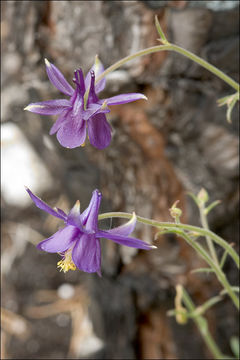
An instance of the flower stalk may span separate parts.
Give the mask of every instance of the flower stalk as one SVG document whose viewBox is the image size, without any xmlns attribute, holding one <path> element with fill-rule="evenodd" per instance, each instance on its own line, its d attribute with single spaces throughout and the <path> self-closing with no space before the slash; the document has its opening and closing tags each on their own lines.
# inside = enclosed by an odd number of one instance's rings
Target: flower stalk
<svg viewBox="0 0 240 360">
<path fill-rule="evenodd" d="M 139 51 L 134 54 L 129 55 L 118 61 L 105 70 L 101 75 L 96 78 L 96 83 L 100 81 L 107 75 L 113 71 L 117 69 L 126 63 L 139 57 L 160 51 L 174 51 L 181 54 L 197 63 L 209 71 L 214 74 L 225 82 L 238 92 L 239 92 L 240 88 L 239 84 L 234 80 L 216 67 L 205 60 L 196 55 L 191 52 L 176 45 L 169 43 L 166 45 L 162 45 L 150 47 Z"/>
<path fill-rule="evenodd" d="M 211 335 L 209 331 L 207 320 L 201 315 L 199 315 L 192 318 L 199 330 L 204 340 L 204 341 L 213 355 L 215 360 L 216 359 L 226 359 L 226 356 L 222 354 L 216 343 Z M 182 300 L 186 307 L 189 312 L 192 313 L 196 312 L 197 309 L 194 304 L 192 300 L 185 289 L 181 286 L 182 290 Z"/>
<path fill-rule="evenodd" d="M 193 247 L 197 252 L 209 265 L 214 271 L 219 281 L 228 294 L 232 300 L 235 306 L 239 309 L 239 300 L 228 281 L 225 275 L 221 269 L 212 259 L 204 248 L 189 236 L 185 231 L 193 231 L 200 234 L 198 235 L 209 236 L 214 241 L 224 248 L 229 254 L 233 259 L 239 268 L 239 256 L 229 244 L 224 240 L 213 232 L 209 230 L 190 225 L 173 223 L 165 222 L 159 222 L 155 220 L 148 219 L 137 216 L 137 221 L 156 227 L 160 228 L 169 229 L 171 232 L 179 235 L 185 239 L 191 247 Z M 112 212 L 99 215 L 98 220 L 116 217 L 123 218 L 131 218 L 131 214 L 125 213 Z"/>
<path fill-rule="evenodd" d="M 240 265 L 240 260 L 238 255 L 236 251 L 226 241 L 216 234 L 210 230 L 204 229 L 196 226 L 184 224 L 179 224 L 168 222 L 161 222 L 153 220 L 139 216 L 137 216 L 137 220 L 141 223 L 160 228 L 169 229 L 174 230 L 171 232 L 176 232 L 173 228 L 177 229 L 179 228 L 187 231 L 191 231 L 200 235 L 198 236 L 210 236 L 213 241 L 217 243 L 225 249 L 232 258 L 236 264 L 239 269 Z M 110 218 L 126 218 L 130 219 L 132 215 L 130 213 L 120 212 L 110 212 L 99 215 L 99 220 Z"/>
</svg>

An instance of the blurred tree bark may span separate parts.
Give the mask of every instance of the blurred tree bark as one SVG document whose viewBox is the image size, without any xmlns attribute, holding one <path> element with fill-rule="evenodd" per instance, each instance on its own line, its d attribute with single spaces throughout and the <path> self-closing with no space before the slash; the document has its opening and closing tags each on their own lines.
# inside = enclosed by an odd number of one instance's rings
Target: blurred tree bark
<svg viewBox="0 0 240 360">
<path fill-rule="evenodd" d="M 2 1 L 2 73 L 3 121 L 16 123 L 41 155 L 56 182 L 54 189 L 49 189 L 49 198 L 57 200 L 61 193 L 73 203 L 79 197 L 84 209 L 94 188 L 99 187 L 104 195 L 103 211 L 135 211 L 139 215 L 164 221 L 170 220 L 168 208 L 178 199 L 184 211 L 183 221 L 198 224 L 197 211 L 185 195 L 185 191 L 198 192 L 202 186 L 206 188 L 212 199 L 221 199 L 222 203 L 210 216 L 210 226 L 231 241 L 237 242 L 238 161 L 237 110 L 233 111 L 233 125 L 226 122 L 225 109 L 216 107 L 216 99 L 233 92 L 227 85 L 191 61 L 176 54 L 162 52 L 143 57 L 125 65 L 114 73 L 109 75 L 104 93 L 112 96 L 120 92 L 142 91 L 148 96 L 148 102 L 139 102 L 113 108 L 109 117 L 112 125 L 114 134 L 111 146 L 101 152 L 89 146 L 69 151 L 60 147 L 55 137 L 48 137 L 51 120 L 21 111 L 29 102 L 52 99 L 58 94 L 47 80 L 43 58 L 47 58 L 60 68 L 70 81 L 74 68 L 82 67 L 85 73 L 91 66 L 97 53 L 106 68 L 128 54 L 156 44 L 157 33 L 154 24 L 154 15 L 157 14 L 169 40 L 201 56 L 234 78 L 238 79 L 239 13 L 234 1 L 218 1 L 214 9 L 211 1 L 30 1 Z M 179 282 L 183 283 L 199 303 L 219 290 L 214 279 L 190 274 L 190 270 L 202 263 L 191 250 L 181 240 L 170 237 L 158 239 L 158 251 L 143 253 L 120 248 L 108 241 L 103 242 L 103 279 L 94 276 L 85 278 L 92 300 L 92 318 L 97 335 L 105 341 L 105 348 L 93 358 L 162 358 L 166 359 L 179 358 L 191 359 L 209 357 L 192 325 L 180 327 L 166 317 L 166 311 L 173 307 L 174 286 Z M 211 325 L 217 339 L 225 352 L 229 351 L 227 339 L 237 331 L 231 304 L 227 301 L 210 315 Z M 154 230 L 138 225 L 136 235 L 146 241 L 153 241 Z M 11 220 L 15 217 L 24 222 L 23 214 L 9 208 L 6 216 Z M 228 319 L 228 331 L 222 322 L 215 327 L 220 309 Z M 237 280 L 231 264 L 227 262 L 226 267 L 233 282 Z M 53 151 L 46 146 L 46 136 L 53 145 Z M 55 285 L 60 283 L 62 275 L 58 275 Z M 24 289 L 24 277 L 12 281 L 21 281 Z M 37 228 L 41 230 L 41 225 L 35 222 Z M 72 281 L 77 282 L 76 275 Z"/>
</svg>

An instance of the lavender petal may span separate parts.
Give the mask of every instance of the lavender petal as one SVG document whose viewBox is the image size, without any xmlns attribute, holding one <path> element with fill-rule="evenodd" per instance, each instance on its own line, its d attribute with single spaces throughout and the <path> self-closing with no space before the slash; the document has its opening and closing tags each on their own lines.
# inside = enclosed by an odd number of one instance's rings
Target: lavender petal
<svg viewBox="0 0 240 360">
<path fill-rule="evenodd" d="M 87 89 L 90 85 L 91 79 L 91 71 L 94 71 L 96 78 L 100 76 L 104 70 L 103 64 L 101 62 L 98 57 L 99 56 L 96 56 L 94 65 L 92 66 L 90 70 L 87 74 L 85 80 L 85 85 Z M 104 77 L 103 79 L 96 83 L 95 86 L 95 90 L 97 94 L 105 88 L 106 80 Z"/>
<path fill-rule="evenodd" d="M 97 189 L 93 191 L 91 200 L 90 201 L 89 205 L 84 211 L 81 215 L 81 221 L 84 226 L 88 230 L 96 231 L 98 228 L 98 214 L 101 201 L 102 197 L 102 195 L 99 190 L 98 191 Z"/>
<path fill-rule="evenodd" d="M 67 121 L 65 121 L 59 129 L 57 133 L 57 138 L 60 143 L 63 147 L 70 148 L 74 148 L 80 146 L 85 142 L 86 136 L 86 122 L 79 116 L 81 115 L 75 116 L 73 116 L 72 112 L 68 114 Z"/>
<path fill-rule="evenodd" d="M 24 110 L 28 110 L 28 111 L 42 115 L 55 115 L 59 114 L 64 110 L 65 110 L 71 106 L 70 102 L 68 100 L 64 99 L 59 99 L 57 100 L 52 100 L 41 102 L 34 103 L 30 103 Z"/>
<path fill-rule="evenodd" d="M 74 91 L 74 90 L 70 84 L 67 81 L 63 75 L 57 67 L 51 63 L 46 59 L 45 58 L 46 69 L 49 79 L 54 86 L 60 91 L 66 95 L 71 96 L 73 95 Z"/>
<path fill-rule="evenodd" d="M 50 130 L 49 133 L 51 135 L 55 134 L 60 128 L 64 123 L 66 120 L 67 122 L 67 115 L 69 111 L 70 110 L 64 110 L 59 116 L 58 118 L 53 125 Z"/>
<path fill-rule="evenodd" d="M 134 212 L 132 217 L 127 223 L 109 230 L 105 230 L 108 234 L 126 236 L 130 235 L 133 231 L 135 229 L 137 218 Z"/>
<path fill-rule="evenodd" d="M 71 210 L 70 211 L 68 215 L 67 220 L 68 225 L 72 225 L 78 227 L 83 233 L 84 231 L 81 220 L 80 215 L 80 202 L 78 199 L 75 204 Z"/>
<path fill-rule="evenodd" d="M 123 94 L 115 96 L 105 99 L 106 102 L 108 106 L 115 105 L 123 104 L 131 102 L 138 100 L 144 99 L 147 100 L 147 97 L 144 95 L 140 93 L 131 93 L 127 94 Z"/>
<path fill-rule="evenodd" d="M 66 218 L 63 214 L 56 211 L 49 206 L 43 201 L 38 197 L 31 192 L 30 189 L 26 188 L 26 190 L 33 201 L 37 207 L 46 212 L 52 215 L 65 221 L 66 219 Z"/>
<path fill-rule="evenodd" d="M 102 113 L 100 113 L 95 115 L 88 120 L 88 130 L 89 140 L 91 144 L 95 147 L 99 149 L 103 149 L 110 145 L 112 135 L 111 134 L 111 127 L 108 123 L 106 119 L 106 116 Z"/>
<path fill-rule="evenodd" d="M 99 238 L 106 238 L 111 240 L 121 245 L 124 245 L 130 247 L 146 250 L 149 250 L 156 247 L 147 244 L 147 243 L 136 238 L 129 237 L 120 235 L 115 235 L 117 234 L 110 233 L 107 231 L 98 230 L 97 234 L 95 235 Z"/>
<path fill-rule="evenodd" d="M 72 226 L 67 226 L 62 229 L 59 230 L 53 235 L 49 238 L 40 242 L 37 246 L 38 249 L 44 251 L 52 253 L 63 252 L 70 248 L 73 244 L 74 240 L 78 238 L 80 232 L 79 231 L 76 227 Z"/>
<path fill-rule="evenodd" d="M 81 270 L 89 273 L 100 272 L 101 262 L 101 254 L 100 241 L 96 238 L 94 234 L 90 235 L 83 234 L 77 241 L 72 251 L 72 259 L 76 266 Z"/>
</svg>

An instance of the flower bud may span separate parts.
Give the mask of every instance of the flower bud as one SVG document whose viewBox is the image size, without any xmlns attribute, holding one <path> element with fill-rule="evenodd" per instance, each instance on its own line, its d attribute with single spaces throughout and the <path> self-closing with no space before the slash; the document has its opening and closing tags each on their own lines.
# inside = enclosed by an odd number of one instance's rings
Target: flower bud
<svg viewBox="0 0 240 360">
<path fill-rule="evenodd" d="M 200 205 L 203 205 L 208 202 L 209 198 L 207 191 L 203 188 L 199 191 L 199 192 L 197 196 Z"/>
<path fill-rule="evenodd" d="M 177 221 L 179 221 L 179 217 L 180 218 L 182 214 L 182 210 L 181 209 L 176 207 L 176 206 L 179 201 L 178 199 L 172 206 L 169 210 L 170 210 L 170 215 Z"/>
</svg>

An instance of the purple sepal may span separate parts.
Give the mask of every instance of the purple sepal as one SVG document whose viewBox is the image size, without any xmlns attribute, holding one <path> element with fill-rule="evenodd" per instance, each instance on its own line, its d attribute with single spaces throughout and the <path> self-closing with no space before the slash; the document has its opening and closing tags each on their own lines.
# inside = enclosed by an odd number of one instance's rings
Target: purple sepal
<svg viewBox="0 0 240 360">
<path fill-rule="evenodd" d="M 101 252 L 100 243 L 98 239 L 97 240 L 94 234 L 90 235 L 83 234 L 76 243 L 72 251 L 72 259 L 76 266 L 81 270 L 90 273 L 99 272 L 101 265 Z"/>
<path fill-rule="evenodd" d="M 108 106 L 115 105 L 123 104 L 131 102 L 138 100 L 144 99 L 147 100 L 146 96 L 140 93 L 131 93 L 127 94 L 124 94 L 118 95 L 108 98 L 105 100 Z"/>
<path fill-rule="evenodd" d="M 112 135 L 111 134 L 111 127 L 107 121 L 105 115 L 101 113 L 95 115 L 88 120 L 88 134 L 90 143 L 95 147 L 101 150 L 102 149 L 106 148 L 110 144 Z"/>
<path fill-rule="evenodd" d="M 111 233 L 107 232 L 109 231 L 104 231 L 98 230 L 97 234 L 95 235 L 99 238 L 106 238 L 111 240 L 121 245 L 124 245 L 130 247 L 146 250 L 148 250 L 152 249 L 152 246 L 143 241 L 139 240 L 139 239 L 126 236 L 118 235 Z"/>
<path fill-rule="evenodd" d="M 53 235 L 49 238 L 40 242 L 37 246 L 38 249 L 44 251 L 52 253 L 59 253 L 63 252 L 67 250 L 73 245 L 80 233 L 78 229 L 76 227 L 68 225 L 62 229 L 59 230 Z"/>
<path fill-rule="evenodd" d="M 101 201 L 102 197 L 102 195 L 100 191 L 96 189 L 96 190 L 93 191 L 91 200 L 88 207 L 85 210 L 81 215 L 80 217 L 83 225 L 88 230 L 92 230 L 93 232 L 97 231 L 98 227 L 98 214 Z"/>
<path fill-rule="evenodd" d="M 85 85 L 87 89 L 90 85 L 91 79 L 91 71 L 95 71 L 94 72 L 97 79 L 104 71 L 104 67 L 103 65 L 97 56 L 96 56 L 94 65 L 91 68 L 87 74 L 85 80 Z M 106 80 L 104 77 L 103 79 L 96 83 L 95 88 L 96 93 L 98 93 L 105 89 Z"/>
<path fill-rule="evenodd" d="M 65 110 L 71 107 L 71 104 L 69 100 L 63 99 L 59 99 L 57 100 L 52 100 L 41 102 L 34 103 L 30 103 L 25 109 L 25 110 L 42 115 L 56 115 L 60 114 Z"/>
<path fill-rule="evenodd" d="M 57 67 L 51 63 L 46 59 L 45 58 L 46 68 L 47 74 L 51 83 L 61 92 L 65 94 L 65 95 L 72 96 L 74 92 L 74 90 L 70 84 L 67 81 L 63 75 Z"/>
<path fill-rule="evenodd" d="M 54 216 L 59 218 L 63 220 L 66 220 L 66 217 L 61 214 L 53 209 L 49 206 L 43 201 L 38 197 L 35 195 L 26 187 L 26 190 L 33 201 L 37 207 Z"/>
</svg>

